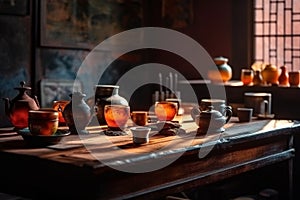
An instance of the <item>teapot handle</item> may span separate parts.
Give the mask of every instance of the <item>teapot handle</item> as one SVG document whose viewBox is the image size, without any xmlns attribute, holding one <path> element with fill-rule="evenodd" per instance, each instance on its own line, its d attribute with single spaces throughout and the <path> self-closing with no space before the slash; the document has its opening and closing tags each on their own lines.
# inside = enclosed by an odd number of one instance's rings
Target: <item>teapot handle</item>
<svg viewBox="0 0 300 200">
<path fill-rule="evenodd" d="M 38 99 L 36 95 L 34 95 L 33 98 L 38 108 L 40 108 L 40 105 Z"/>
<path fill-rule="evenodd" d="M 226 106 L 225 108 L 225 112 L 226 116 L 225 114 L 226 118 L 226 122 L 224 123 L 229 123 L 227 122 L 231 119 L 232 115 L 232 107 L 230 106 Z"/>
<path fill-rule="evenodd" d="M 192 108 L 191 112 L 191 116 L 193 119 L 194 121 L 198 115 L 199 116 L 201 112 L 199 108 L 195 106 L 195 107 Z"/>
</svg>

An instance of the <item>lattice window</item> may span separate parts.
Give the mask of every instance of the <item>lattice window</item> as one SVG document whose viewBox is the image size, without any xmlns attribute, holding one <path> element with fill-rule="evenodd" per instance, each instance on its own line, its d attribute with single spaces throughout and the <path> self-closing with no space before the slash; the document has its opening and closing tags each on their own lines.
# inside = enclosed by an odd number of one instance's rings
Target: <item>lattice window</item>
<svg viewBox="0 0 300 200">
<path fill-rule="evenodd" d="M 300 70 L 300 0 L 255 0 L 254 7 L 254 32 L 255 61 L 270 63 L 274 64 L 278 66 L 286 65 L 289 70 Z"/>
</svg>

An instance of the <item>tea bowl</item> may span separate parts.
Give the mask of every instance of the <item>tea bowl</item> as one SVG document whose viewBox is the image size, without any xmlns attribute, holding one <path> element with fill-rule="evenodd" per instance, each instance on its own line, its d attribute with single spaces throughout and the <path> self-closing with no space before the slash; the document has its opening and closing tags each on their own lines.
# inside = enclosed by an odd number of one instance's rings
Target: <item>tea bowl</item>
<svg viewBox="0 0 300 200">
<path fill-rule="evenodd" d="M 132 132 L 133 138 L 133 143 L 137 144 L 141 144 L 148 143 L 149 141 L 149 134 L 151 130 L 151 128 L 150 127 L 138 126 L 136 127 L 131 127 L 130 130 Z"/>
</svg>

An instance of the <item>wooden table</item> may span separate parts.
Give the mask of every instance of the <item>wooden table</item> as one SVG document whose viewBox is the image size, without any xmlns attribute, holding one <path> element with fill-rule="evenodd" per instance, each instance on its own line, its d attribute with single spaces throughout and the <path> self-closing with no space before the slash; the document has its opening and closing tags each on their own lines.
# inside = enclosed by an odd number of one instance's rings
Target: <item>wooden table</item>
<svg viewBox="0 0 300 200">
<path fill-rule="evenodd" d="M 210 134 L 206 136 L 195 136 L 197 126 L 187 118 L 183 119 L 182 128 L 187 132 L 174 136 L 168 136 L 152 133 L 153 135 L 147 145 L 134 145 L 130 134 L 122 136 L 105 136 L 99 127 L 87 127 L 91 134 L 83 136 L 71 135 L 66 137 L 57 145 L 40 148 L 33 148 L 27 145 L 23 139 L 11 129 L 7 128 L 1 129 L 0 140 L 0 150 L 1 166 L 0 171 L 1 191 L 29 197 L 56 199 L 60 198 L 69 199 L 119 199 L 138 198 L 157 199 L 165 196 L 214 183 L 251 171 L 286 161 L 291 168 L 294 152 L 292 140 L 293 132 L 298 131 L 299 127 L 296 123 L 284 120 L 254 120 L 249 123 L 237 123 L 237 119 L 233 117 L 225 127 L 226 131 L 221 134 Z M 292 181 L 292 171 L 287 167 L 287 183 L 284 183 L 284 196 L 291 199 Z"/>
</svg>

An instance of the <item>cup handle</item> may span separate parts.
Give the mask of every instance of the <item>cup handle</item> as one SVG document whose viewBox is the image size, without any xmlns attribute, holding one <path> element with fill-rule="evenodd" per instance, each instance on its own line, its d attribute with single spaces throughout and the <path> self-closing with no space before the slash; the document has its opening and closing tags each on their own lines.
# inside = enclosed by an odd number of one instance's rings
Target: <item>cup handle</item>
<svg viewBox="0 0 300 200">
<path fill-rule="evenodd" d="M 200 115 L 201 112 L 199 108 L 197 107 L 193 107 L 191 111 L 191 116 L 193 119 L 194 121 L 198 115 Z"/>
<path fill-rule="evenodd" d="M 230 106 L 226 106 L 225 109 L 226 116 L 226 120 L 225 123 L 228 123 L 229 119 L 230 120 L 232 116 L 232 107 Z"/>
<path fill-rule="evenodd" d="M 264 115 L 266 116 L 269 112 L 269 102 L 266 100 L 263 101 L 264 107 Z"/>
</svg>

